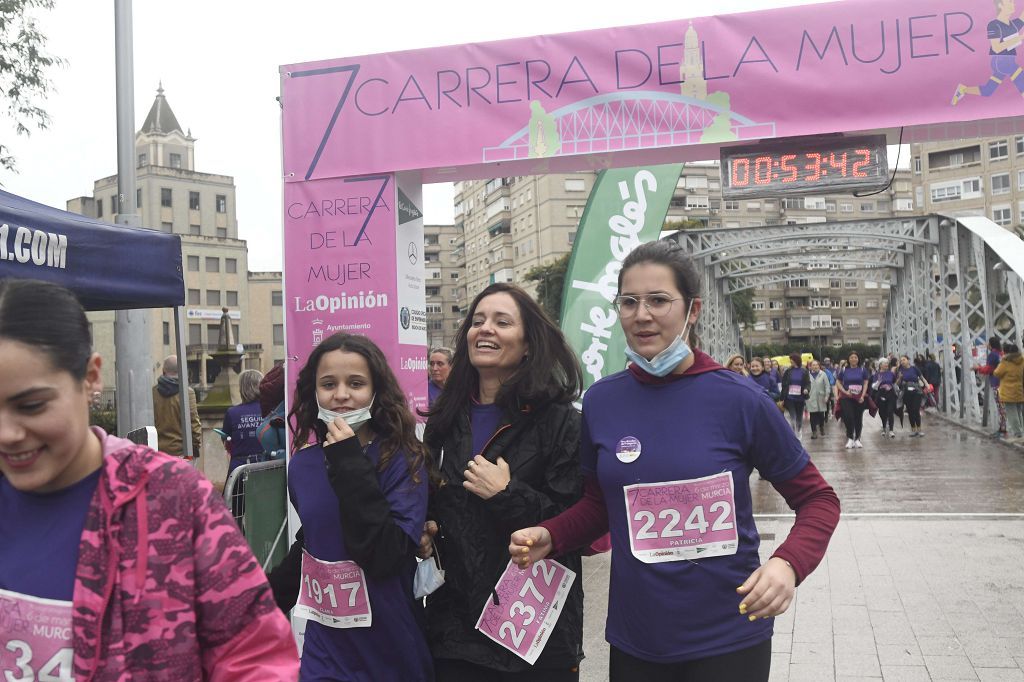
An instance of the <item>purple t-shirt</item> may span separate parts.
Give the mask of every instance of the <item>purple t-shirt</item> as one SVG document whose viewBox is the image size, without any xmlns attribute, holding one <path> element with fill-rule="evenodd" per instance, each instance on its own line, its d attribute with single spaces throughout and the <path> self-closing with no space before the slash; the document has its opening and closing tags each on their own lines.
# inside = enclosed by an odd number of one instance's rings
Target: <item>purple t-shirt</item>
<svg viewBox="0 0 1024 682">
<path fill-rule="evenodd" d="M 987 354 L 986 363 L 991 372 L 989 375 L 989 380 L 991 388 L 998 388 L 1000 384 L 999 378 L 995 376 L 994 371 L 1000 363 L 1003 355 L 998 351 L 992 350 Z"/>
<path fill-rule="evenodd" d="M 231 438 L 231 457 L 236 458 L 263 453 L 263 447 L 258 437 L 258 433 L 262 420 L 260 404 L 258 400 L 233 406 L 226 411 L 222 428 Z"/>
<path fill-rule="evenodd" d="M 749 374 L 749 379 L 756 384 L 761 387 L 770 394 L 772 394 L 776 392 L 775 382 L 768 373 L 762 371 L 759 375 Z"/>
<path fill-rule="evenodd" d="M 373 616 L 372 627 L 339 629 L 326 626 L 312 620 L 307 621 L 301 664 L 300 678 L 304 680 L 406 680 L 418 682 L 430 679 L 432 662 L 422 629 L 417 619 L 412 591 L 414 564 L 410 563 L 408 571 L 382 579 L 366 576 L 366 587 Z M 324 452 L 319 444 L 296 452 L 288 467 L 289 496 L 302 522 L 306 550 L 316 558 L 330 562 L 352 560 L 343 540 L 337 497 L 328 480 Z M 419 483 L 414 483 L 409 475 L 406 457 L 399 451 L 391 459 L 386 469 L 377 473 L 380 488 L 389 502 L 393 521 L 418 545 L 426 517 L 427 499 L 427 475 L 423 468 L 419 473 Z M 380 456 L 379 444 L 373 442 L 365 453 L 376 465 Z"/>
<path fill-rule="evenodd" d="M 64 489 L 49 493 L 21 492 L 12 487 L 5 478 L 0 477 L 0 589 L 43 598 L 67 601 L 72 600 L 81 536 L 91 500 L 99 481 L 101 470 Z"/>
<path fill-rule="evenodd" d="M 749 478 L 754 467 L 769 481 L 783 482 L 797 476 L 810 459 L 770 396 L 746 378 L 728 371 L 712 371 L 657 385 L 640 384 L 627 370 L 596 382 L 584 395 L 580 461 L 584 472 L 598 477 L 607 506 L 613 547 L 606 638 L 613 646 L 641 659 L 661 663 L 685 661 L 722 654 L 753 646 L 772 636 L 773 619 L 750 621 L 737 610 L 741 599 L 735 590 L 761 564 L 758 552 L 759 536 L 754 522 Z M 732 472 L 738 540 L 737 554 L 687 561 L 644 564 L 631 554 L 624 488 L 633 484 L 689 480 L 725 472 Z M 639 441 L 640 455 L 628 464 L 616 456 L 617 445 L 624 439 Z"/>
<path fill-rule="evenodd" d="M 895 374 L 891 371 L 887 370 L 878 372 L 874 375 L 872 383 L 877 383 L 880 390 L 891 390 L 895 382 Z"/>
<path fill-rule="evenodd" d="M 479 454 L 486 445 L 497 429 L 502 417 L 503 411 L 501 407 L 495 404 L 485 404 L 471 403 L 471 430 L 473 442 L 473 456 Z"/>
<path fill-rule="evenodd" d="M 847 391 L 854 385 L 862 386 L 865 381 L 868 381 L 869 375 L 865 368 L 859 366 L 857 367 L 847 367 L 839 374 L 838 379 Z"/>
</svg>

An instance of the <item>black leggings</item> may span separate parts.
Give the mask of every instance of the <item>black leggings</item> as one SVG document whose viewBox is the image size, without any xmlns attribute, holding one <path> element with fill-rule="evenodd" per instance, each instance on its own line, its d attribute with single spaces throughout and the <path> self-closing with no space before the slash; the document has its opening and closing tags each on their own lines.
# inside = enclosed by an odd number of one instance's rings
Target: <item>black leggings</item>
<svg viewBox="0 0 1024 682">
<path fill-rule="evenodd" d="M 904 404 L 908 414 L 911 427 L 921 427 L 921 407 L 923 395 L 920 390 L 906 390 L 904 393 Z"/>
<path fill-rule="evenodd" d="M 843 397 L 840 402 L 841 413 L 846 430 L 848 439 L 859 440 L 861 435 L 863 422 L 864 404 L 860 402 L 856 399 Z"/>
<path fill-rule="evenodd" d="M 816 431 L 824 433 L 825 417 L 825 412 L 810 412 L 810 424 L 813 432 Z"/>
<path fill-rule="evenodd" d="M 769 677 L 771 661 L 771 638 L 764 642 L 748 648 L 715 656 L 679 663 L 653 663 L 634 657 L 612 646 L 610 650 L 610 682 L 766 682 Z"/>
<path fill-rule="evenodd" d="M 882 422 L 883 431 L 892 431 L 894 428 L 894 417 L 896 406 L 896 398 L 893 391 L 878 390 L 876 401 L 880 418 Z"/>
<path fill-rule="evenodd" d="M 579 682 L 579 670 L 578 666 L 568 669 L 557 670 L 533 668 L 525 672 L 504 672 L 495 670 L 464 661 L 451 659 L 435 659 L 435 676 L 436 682 L 519 682 L 526 680 L 541 682 Z"/>
</svg>

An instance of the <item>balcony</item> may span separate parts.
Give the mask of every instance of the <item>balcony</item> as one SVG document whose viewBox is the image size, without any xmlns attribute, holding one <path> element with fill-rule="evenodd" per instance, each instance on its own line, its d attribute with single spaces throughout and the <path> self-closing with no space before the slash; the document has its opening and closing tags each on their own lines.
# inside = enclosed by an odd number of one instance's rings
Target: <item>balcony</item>
<svg viewBox="0 0 1024 682">
<path fill-rule="evenodd" d="M 491 239 L 511 233 L 511 220 L 508 218 L 502 218 L 487 228 L 488 234 Z"/>
</svg>

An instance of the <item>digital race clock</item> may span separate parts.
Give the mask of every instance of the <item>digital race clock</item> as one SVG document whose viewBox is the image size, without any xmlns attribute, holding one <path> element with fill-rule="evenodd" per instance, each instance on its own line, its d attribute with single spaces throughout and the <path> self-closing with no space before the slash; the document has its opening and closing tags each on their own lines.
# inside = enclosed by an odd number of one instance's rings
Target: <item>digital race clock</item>
<svg viewBox="0 0 1024 682">
<path fill-rule="evenodd" d="M 818 194 L 870 190 L 884 188 L 889 181 L 886 138 L 883 134 L 857 137 L 825 136 L 770 141 L 760 144 L 721 148 L 721 166 L 723 199 L 755 198 L 805 194 Z"/>
</svg>

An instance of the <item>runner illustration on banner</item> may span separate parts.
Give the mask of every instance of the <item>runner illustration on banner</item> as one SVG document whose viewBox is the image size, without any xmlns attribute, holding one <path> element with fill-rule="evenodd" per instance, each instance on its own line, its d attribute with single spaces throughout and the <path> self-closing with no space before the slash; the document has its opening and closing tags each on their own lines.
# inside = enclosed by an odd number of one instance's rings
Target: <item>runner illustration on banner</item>
<svg viewBox="0 0 1024 682">
<path fill-rule="evenodd" d="M 1020 94 L 1024 96 L 1024 69 L 1017 64 L 1017 49 L 1024 41 L 1020 33 L 1024 26 L 1024 11 L 1015 19 L 1016 7 L 1015 0 L 995 0 L 998 15 L 987 26 L 987 36 L 990 42 L 989 54 L 992 75 L 982 86 L 970 86 L 960 83 L 952 97 L 952 105 L 957 105 L 967 94 L 988 97 L 994 94 L 1001 84 L 1008 79 L 1014 84 Z"/>
</svg>

